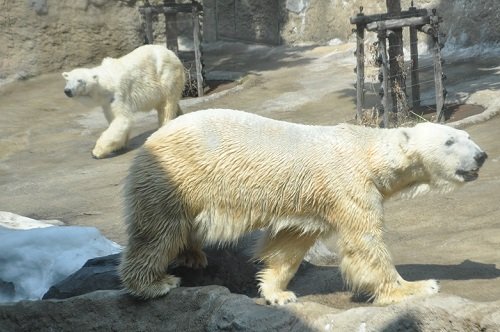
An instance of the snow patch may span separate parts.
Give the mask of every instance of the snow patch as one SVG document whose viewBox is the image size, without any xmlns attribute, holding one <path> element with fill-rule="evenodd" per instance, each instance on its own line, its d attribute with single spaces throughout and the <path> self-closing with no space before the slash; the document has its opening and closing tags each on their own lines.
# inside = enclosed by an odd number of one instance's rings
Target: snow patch
<svg viewBox="0 0 500 332">
<path fill-rule="evenodd" d="M 90 227 L 64 226 L 57 227 L 50 227 L 34 228 L 23 230 L 0 227 L 0 280 L 5 284 L 14 285 L 14 293 L 10 292 L 8 287 L 0 287 L 0 302 L 41 299 L 50 287 L 80 269 L 87 260 L 120 252 L 122 247 L 104 237 L 96 228 Z"/>
</svg>

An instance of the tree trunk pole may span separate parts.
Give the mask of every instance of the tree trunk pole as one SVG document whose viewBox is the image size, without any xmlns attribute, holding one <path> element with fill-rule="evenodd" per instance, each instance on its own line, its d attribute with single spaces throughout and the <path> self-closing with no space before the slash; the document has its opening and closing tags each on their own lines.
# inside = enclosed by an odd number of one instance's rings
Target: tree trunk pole
<svg viewBox="0 0 500 332">
<path fill-rule="evenodd" d="M 197 82 L 197 86 L 198 98 L 204 95 L 203 85 L 204 87 L 203 69 L 201 49 L 201 39 L 200 28 L 199 13 L 196 6 L 193 1 L 192 7 L 193 38 L 194 45 L 195 61 Z"/>
<path fill-rule="evenodd" d="M 356 85 L 357 109 L 357 122 L 361 124 L 363 112 L 364 98 L 364 25 L 359 24 L 356 26 L 357 46 L 356 51 L 357 65 L 356 69 L 357 79 Z"/>
<path fill-rule="evenodd" d="M 397 112 L 402 110 L 397 108 L 398 100 L 406 100 L 405 83 L 403 76 L 403 70 L 402 63 L 404 58 L 403 49 L 402 28 L 394 28 L 392 33 L 388 35 L 389 43 L 388 51 L 390 74 L 390 80 L 392 103 L 392 111 Z M 389 17 L 398 18 L 401 16 L 401 0 L 385 0 Z M 401 58 L 401 63 L 397 60 Z"/>
</svg>

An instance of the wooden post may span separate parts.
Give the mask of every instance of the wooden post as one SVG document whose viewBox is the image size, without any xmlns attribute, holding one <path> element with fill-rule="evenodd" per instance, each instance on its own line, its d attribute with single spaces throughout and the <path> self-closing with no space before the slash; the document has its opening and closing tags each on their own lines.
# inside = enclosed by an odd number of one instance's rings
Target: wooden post
<svg viewBox="0 0 500 332">
<path fill-rule="evenodd" d="M 152 12 L 153 11 L 149 2 L 149 1 L 146 0 L 144 6 L 145 25 L 146 41 L 147 44 L 153 44 L 154 40 L 153 33 Z"/>
<path fill-rule="evenodd" d="M 171 50 L 178 55 L 178 42 L 177 21 L 176 19 L 178 14 L 165 11 L 165 17 L 166 39 L 166 44 L 167 48 Z M 164 0 L 164 4 L 167 8 L 169 4 L 175 3 L 175 0 Z"/>
<path fill-rule="evenodd" d="M 204 90 L 203 68 L 201 58 L 201 41 L 199 15 L 199 13 L 195 2 L 193 0 L 192 5 L 192 11 L 193 33 L 194 50 L 195 56 L 195 60 L 197 83 L 197 87 L 198 97 L 204 96 Z"/>
<path fill-rule="evenodd" d="M 412 97 L 412 106 L 415 112 L 415 109 L 420 106 L 420 90 L 419 83 L 418 60 L 418 45 L 417 28 L 414 26 L 410 26 L 410 32 L 409 30 L 410 38 L 410 43 L 411 65 L 411 81 L 412 87 L 411 85 Z M 410 12 L 416 12 L 416 8 L 412 6 L 414 5 L 412 0 L 412 5 L 409 9 Z"/>
<path fill-rule="evenodd" d="M 390 106 L 390 101 L 389 97 L 390 91 L 388 62 L 386 50 L 387 49 L 386 44 L 386 30 L 382 30 L 378 32 L 378 38 L 379 48 L 378 52 L 382 59 L 382 63 L 381 68 L 383 74 L 382 87 L 383 90 L 382 103 L 384 110 L 383 120 L 385 128 L 389 128 L 390 120 L 389 114 L 392 113 L 392 109 Z"/>
<path fill-rule="evenodd" d="M 364 43 L 364 31 L 365 27 L 364 24 L 356 24 L 356 51 L 357 65 L 356 69 L 357 79 L 356 83 L 357 117 L 357 122 L 361 123 L 362 119 L 364 102 Z M 364 15 L 362 12 L 364 7 L 360 7 L 360 12 L 358 16 Z"/>
<path fill-rule="evenodd" d="M 439 38 L 439 17 L 437 17 L 435 8 L 434 10 L 433 8 L 431 18 L 431 24 L 434 32 L 432 50 L 433 54 L 434 70 L 435 87 L 436 103 L 436 111 L 437 115 L 436 122 L 444 122 L 444 114 L 443 110 L 444 102 L 443 72 L 442 70 L 441 45 Z"/>
<path fill-rule="evenodd" d="M 389 45 L 388 52 L 390 71 L 391 92 L 392 102 L 392 108 L 396 107 L 398 98 L 406 98 L 405 89 L 405 82 L 402 75 L 403 69 L 398 60 L 399 58 L 404 56 L 403 51 L 403 47 L 402 28 L 394 28 L 392 33 L 389 36 Z M 388 16 L 393 18 L 401 16 L 401 0 L 386 0 L 386 4 L 388 12 Z M 396 91 L 401 91 L 402 96 L 398 95 Z M 395 109 L 392 110 L 396 112 L 401 110 Z"/>
</svg>

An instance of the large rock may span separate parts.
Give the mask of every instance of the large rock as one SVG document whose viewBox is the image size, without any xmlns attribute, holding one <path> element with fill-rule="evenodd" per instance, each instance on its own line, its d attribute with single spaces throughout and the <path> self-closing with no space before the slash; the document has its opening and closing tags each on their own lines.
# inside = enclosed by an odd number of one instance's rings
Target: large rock
<svg viewBox="0 0 500 332">
<path fill-rule="evenodd" d="M 116 268 L 118 264 L 120 255 L 117 254 L 116 254 L 95 258 L 87 261 L 82 268 L 50 288 L 44 295 L 42 299 L 62 299 L 84 294 L 99 290 L 112 290 L 121 289 L 121 283 Z"/>
<path fill-rule="evenodd" d="M 345 290 L 337 267 L 327 264 L 335 262 L 335 255 L 330 253 L 320 244 L 310 251 L 308 259 L 324 265 L 320 266 L 304 261 L 289 286 L 299 297 L 299 302 L 280 307 L 266 306 L 263 300 L 257 297 L 255 275 L 260 266 L 248 259 L 248 243 L 253 242 L 258 233 L 240 241 L 240 247 L 206 250 L 209 264 L 206 269 L 196 270 L 180 267 L 171 267 L 170 272 L 182 278 L 182 287 L 173 290 L 165 297 L 148 301 L 142 301 L 128 295 L 122 290 L 108 290 L 90 291 L 107 288 L 118 289 L 120 285 L 116 270 L 119 259 L 118 254 L 89 260 L 81 270 L 52 288 L 44 297 L 71 297 L 64 300 L 23 301 L 0 306 L 0 331 L 62 331 L 77 330 L 108 331 L 113 330 L 128 331 L 292 331 L 498 331 L 500 327 L 500 301 L 489 303 L 472 302 L 456 296 L 442 295 L 420 298 L 386 307 L 378 307 L 353 297 Z"/>
<path fill-rule="evenodd" d="M 226 288 L 215 286 L 184 288 L 176 288 L 167 296 L 156 300 L 141 301 L 124 294 L 120 291 L 100 291 L 64 300 L 25 301 L 13 304 L 0 306 L 0 332 L 33 331 L 192 331 L 219 331 L 223 330 L 258 331 L 309 331 L 308 326 L 293 314 L 281 308 L 256 305 L 252 299 L 242 295 L 231 294 Z"/>
<path fill-rule="evenodd" d="M 207 250 L 208 266 L 204 269 L 194 269 L 183 267 L 170 267 L 168 272 L 182 278 L 182 286 L 196 286 L 217 285 L 226 286 L 231 292 L 253 296 L 257 296 L 257 287 L 255 275 L 258 270 L 258 264 L 250 261 L 249 257 L 234 248 L 217 250 L 212 249 Z M 44 295 L 42 299 L 63 299 L 99 290 L 116 290 L 122 288 L 117 269 L 119 262 L 119 254 L 91 259 L 79 270 L 54 286 Z"/>
<path fill-rule="evenodd" d="M 64 300 L 24 301 L 0 306 L 0 331 L 71 331 L 76 329 L 83 331 L 259 331 L 449 331 L 500 331 L 500 301 L 489 303 L 476 303 L 453 296 L 442 295 L 416 299 L 386 307 L 368 305 L 343 311 L 328 306 L 306 301 L 279 307 L 261 305 L 246 296 L 230 293 L 228 289 L 218 286 L 182 288 L 173 289 L 167 296 L 155 300 L 141 301 L 127 295 L 122 291 L 99 291 Z"/>
</svg>

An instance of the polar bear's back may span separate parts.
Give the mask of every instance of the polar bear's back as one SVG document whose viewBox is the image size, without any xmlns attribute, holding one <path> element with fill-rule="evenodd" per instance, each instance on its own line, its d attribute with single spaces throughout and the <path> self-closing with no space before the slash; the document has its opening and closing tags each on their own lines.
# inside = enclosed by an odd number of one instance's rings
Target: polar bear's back
<svg viewBox="0 0 500 332">
<path fill-rule="evenodd" d="M 335 135 L 335 131 L 344 131 L 343 127 L 328 127 L 308 126 L 273 120 L 242 112 L 231 110 L 205 110 L 184 115 L 170 122 L 150 136 L 139 153 L 135 166 L 136 176 L 141 177 L 141 168 L 155 171 L 155 178 L 162 177 L 170 183 L 176 183 L 176 191 L 186 193 L 193 201 L 214 204 L 232 201 L 237 197 L 254 206 L 271 204 L 281 211 L 308 210 L 311 202 L 327 199 L 323 193 L 332 191 L 325 186 L 348 187 L 351 179 L 349 154 L 352 155 L 352 148 L 342 143 L 343 135 Z M 347 171 L 335 172 L 339 169 L 347 169 Z M 337 157 L 333 158 L 334 149 Z"/>
<path fill-rule="evenodd" d="M 176 119 L 153 134 L 147 144 L 156 145 L 163 141 L 173 137 L 185 138 L 190 142 L 196 139 L 204 151 L 210 151 L 219 149 L 231 151 L 231 147 L 238 148 L 240 153 L 263 151 L 290 153 L 295 154 L 296 159 L 300 159 L 301 156 L 325 146 L 326 141 L 336 140 L 332 133 L 333 127 L 310 126 L 275 120 L 240 111 L 223 109 L 209 109 L 190 113 Z"/>
<path fill-rule="evenodd" d="M 181 96 L 185 81 L 184 68 L 182 63 L 173 52 L 160 45 L 145 45 L 136 49 L 130 53 L 120 58 L 107 58 L 103 60 L 101 65 L 96 69 L 100 74 L 100 84 L 107 89 L 115 92 L 115 98 L 123 100 L 125 104 L 130 105 L 142 111 L 148 111 L 162 104 L 165 99 L 170 98 L 175 105 Z"/>
<path fill-rule="evenodd" d="M 101 70 L 113 73 L 115 75 L 122 74 L 122 79 L 131 80 L 152 80 L 156 82 L 165 81 L 166 77 L 179 76 L 183 73 L 183 66 L 180 60 L 174 53 L 163 46 L 157 45 L 144 45 L 119 58 L 105 58 L 101 64 Z"/>
</svg>

